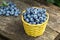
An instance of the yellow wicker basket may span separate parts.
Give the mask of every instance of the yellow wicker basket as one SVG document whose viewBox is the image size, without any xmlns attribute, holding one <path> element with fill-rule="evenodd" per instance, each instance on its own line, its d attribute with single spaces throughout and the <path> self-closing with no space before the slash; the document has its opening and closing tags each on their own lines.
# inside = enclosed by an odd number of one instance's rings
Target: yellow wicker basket
<svg viewBox="0 0 60 40">
<path fill-rule="evenodd" d="M 44 33 L 47 23 L 48 23 L 49 15 L 50 14 L 46 13 L 47 15 L 47 20 L 41 24 L 35 24 L 37 25 L 31 24 L 30 24 L 25 21 L 24 20 L 23 16 L 22 15 L 22 20 L 24 28 L 25 31 L 27 35 L 35 37 L 42 35 Z M 24 10 L 23 13 L 25 12 Z"/>
</svg>

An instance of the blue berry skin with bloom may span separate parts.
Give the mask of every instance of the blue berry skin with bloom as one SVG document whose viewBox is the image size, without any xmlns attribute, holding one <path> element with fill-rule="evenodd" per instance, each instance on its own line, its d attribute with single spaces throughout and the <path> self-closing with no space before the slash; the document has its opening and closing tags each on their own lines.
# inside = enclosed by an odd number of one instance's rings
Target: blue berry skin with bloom
<svg viewBox="0 0 60 40">
<path fill-rule="evenodd" d="M 38 13 L 37 16 L 40 17 L 41 17 L 41 14 Z"/>
<path fill-rule="evenodd" d="M 33 18 L 35 16 L 33 15 L 29 15 Z"/>
<path fill-rule="evenodd" d="M 46 17 L 46 14 L 42 14 L 42 17 Z"/>
<path fill-rule="evenodd" d="M 43 21 L 44 23 L 46 19 L 47 20 L 46 16 Z"/>
<path fill-rule="evenodd" d="M 9 10 L 8 6 L 6 9 L 5 7 L 5 11 L 8 11 Z"/>
<path fill-rule="evenodd" d="M 34 13 L 33 9 L 31 9 L 30 12 L 33 13 Z"/>
<path fill-rule="evenodd" d="M 28 15 L 26 16 L 29 18 L 32 16 Z"/>
<path fill-rule="evenodd" d="M 5 11 L 1 14 L 5 15 L 6 13 L 6 11 Z"/>
<path fill-rule="evenodd" d="M 15 6 L 14 8 L 15 12 L 17 9 Z"/>
<path fill-rule="evenodd" d="M 31 9 L 31 8 L 27 8 L 26 10 L 29 14 Z"/>
<path fill-rule="evenodd" d="M 16 4 L 12 4 L 11 8 L 12 6 L 12 8 L 16 7 Z"/>
<path fill-rule="evenodd" d="M 39 17 L 37 15 L 33 15 L 35 20 L 36 19 Z"/>
<path fill-rule="evenodd" d="M 17 10 L 16 12 L 15 10 L 15 14 L 18 14 Z"/>
<path fill-rule="evenodd" d="M 34 19 L 32 18 L 29 19 L 31 20 L 29 21 L 34 22 Z"/>
<path fill-rule="evenodd" d="M 14 11 L 11 11 L 10 15 L 14 15 Z"/>
<path fill-rule="evenodd" d="M 28 8 L 24 14 L 23 15 L 25 21 L 31 24 L 40 24 L 46 21 L 47 20 L 46 16 L 47 18 L 46 13 L 46 9 L 40 8 L 35 8 L 31 7 L 33 8 Z"/>
<path fill-rule="evenodd" d="M 29 22 L 29 19 L 28 18 L 24 19 L 28 22 Z"/>
<path fill-rule="evenodd" d="M 36 24 L 36 22 L 33 22 L 33 24 Z"/>
<path fill-rule="evenodd" d="M 2 12 L 5 10 L 1 9 L 0 10 Z"/>
<path fill-rule="evenodd" d="M 10 14 L 10 11 L 5 12 L 8 14 Z"/>
<path fill-rule="evenodd" d="M 41 20 L 37 19 L 35 20 L 38 22 Z"/>
<path fill-rule="evenodd" d="M 45 12 L 46 12 L 46 9 L 45 8 L 41 9 Z"/>
<path fill-rule="evenodd" d="M 17 14 L 21 14 L 20 13 L 19 9 L 16 10 Z"/>
<path fill-rule="evenodd" d="M 36 22 L 28 22 L 31 24 L 36 24 Z"/>
<path fill-rule="evenodd" d="M 0 15 L 2 15 L 2 12 L 0 12 Z"/>
<path fill-rule="evenodd" d="M 17 17 L 18 15 L 19 14 L 15 14 L 13 15 Z"/>
<path fill-rule="evenodd" d="M 20 12 L 19 10 L 18 14 L 22 13 Z"/>
<path fill-rule="evenodd" d="M 6 16 L 10 16 L 9 13 L 6 13 Z"/>
<path fill-rule="evenodd" d="M 40 20 L 44 20 L 43 17 L 39 17 Z"/>
<path fill-rule="evenodd" d="M 26 11 L 24 14 L 23 12 L 23 16 L 27 16 L 27 15 Z"/>
<path fill-rule="evenodd" d="M 25 19 L 28 17 L 24 16 L 24 20 Z"/>
<path fill-rule="evenodd" d="M 34 14 L 37 14 L 39 12 L 38 9 L 35 9 L 34 12 Z"/>
</svg>

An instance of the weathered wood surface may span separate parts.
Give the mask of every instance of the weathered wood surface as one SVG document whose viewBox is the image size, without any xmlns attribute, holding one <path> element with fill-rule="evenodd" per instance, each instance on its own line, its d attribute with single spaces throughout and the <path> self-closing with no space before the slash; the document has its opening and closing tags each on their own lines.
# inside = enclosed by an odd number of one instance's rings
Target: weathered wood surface
<svg viewBox="0 0 60 40">
<path fill-rule="evenodd" d="M 60 34 L 59 35 L 58 34 L 54 40 L 60 40 Z"/>
<path fill-rule="evenodd" d="M 31 4 L 28 2 L 26 3 L 26 1 L 24 2 L 24 1 L 17 1 L 17 0 L 14 0 L 13 2 L 16 3 L 18 8 L 20 8 L 22 11 L 28 7 L 37 6 L 37 7 L 45 7 L 46 8 L 48 13 L 49 13 L 50 16 L 49 22 L 47 26 L 45 33 L 41 36 L 40 37 L 34 38 L 33 37 L 30 37 L 26 35 L 23 28 L 23 25 L 22 25 L 21 17 L 20 16 L 19 17 L 6 17 L 4 16 L 2 17 L 2 16 L 0 16 L 0 34 L 4 35 L 5 36 L 13 40 L 54 40 L 56 36 L 60 33 L 60 25 L 59 24 L 60 24 L 60 19 L 58 19 L 60 16 L 59 14 L 60 12 L 59 12 L 60 10 L 58 10 L 59 8 L 58 8 L 54 6 L 54 7 L 50 6 L 41 5 L 35 1 L 33 1 L 33 3 L 31 2 Z M 27 3 L 28 3 L 28 4 Z M 36 4 L 36 5 L 35 5 Z M 55 8 L 54 7 L 55 7 Z"/>
</svg>

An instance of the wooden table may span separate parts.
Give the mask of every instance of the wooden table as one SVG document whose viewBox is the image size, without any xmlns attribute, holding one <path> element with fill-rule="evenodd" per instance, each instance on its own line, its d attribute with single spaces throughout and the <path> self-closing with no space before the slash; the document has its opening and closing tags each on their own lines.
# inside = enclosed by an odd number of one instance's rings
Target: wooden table
<svg viewBox="0 0 60 40">
<path fill-rule="evenodd" d="M 50 17 L 49 18 L 49 22 L 47 26 L 46 30 L 42 36 L 34 38 L 27 35 L 26 34 L 23 27 L 21 19 L 21 16 L 20 18 L 21 14 L 20 16 L 16 17 L 9 16 L 11 17 L 0 16 L 0 34 L 10 39 L 11 40 L 54 40 L 56 38 L 57 38 L 57 37 L 60 33 L 60 13 L 59 15 L 60 11 L 60 8 L 53 5 L 48 6 L 44 5 L 42 5 L 39 3 L 33 0 L 34 1 L 28 1 L 16 0 L 18 1 L 14 0 L 15 1 L 11 0 L 18 5 L 16 6 L 22 10 L 22 11 L 26 9 L 28 7 L 36 6 L 39 7 L 43 7 L 47 9 L 47 13 L 48 12 Z M 57 39 L 57 40 L 58 40 L 59 39 Z"/>
</svg>

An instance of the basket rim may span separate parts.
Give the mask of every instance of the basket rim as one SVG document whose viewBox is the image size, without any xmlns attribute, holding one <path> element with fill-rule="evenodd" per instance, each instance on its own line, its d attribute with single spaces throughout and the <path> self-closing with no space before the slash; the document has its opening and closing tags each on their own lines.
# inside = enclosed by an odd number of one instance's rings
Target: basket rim
<svg viewBox="0 0 60 40">
<path fill-rule="evenodd" d="M 27 23 L 25 20 L 24 22 L 23 15 L 21 16 L 22 20 L 22 22 L 23 22 L 28 25 L 35 26 L 41 25 L 46 23 L 46 21 L 47 23 L 49 19 L 49 15 L 46 11 L 47 16 L 47 20 L 44 22 L 40 24 L 33 24 Z M 23 14 L 26 10 L 25 10 L 21 13 Z M 37 8 L 39 7 L 35 7 L 33 8 Z"/>
</svg>

